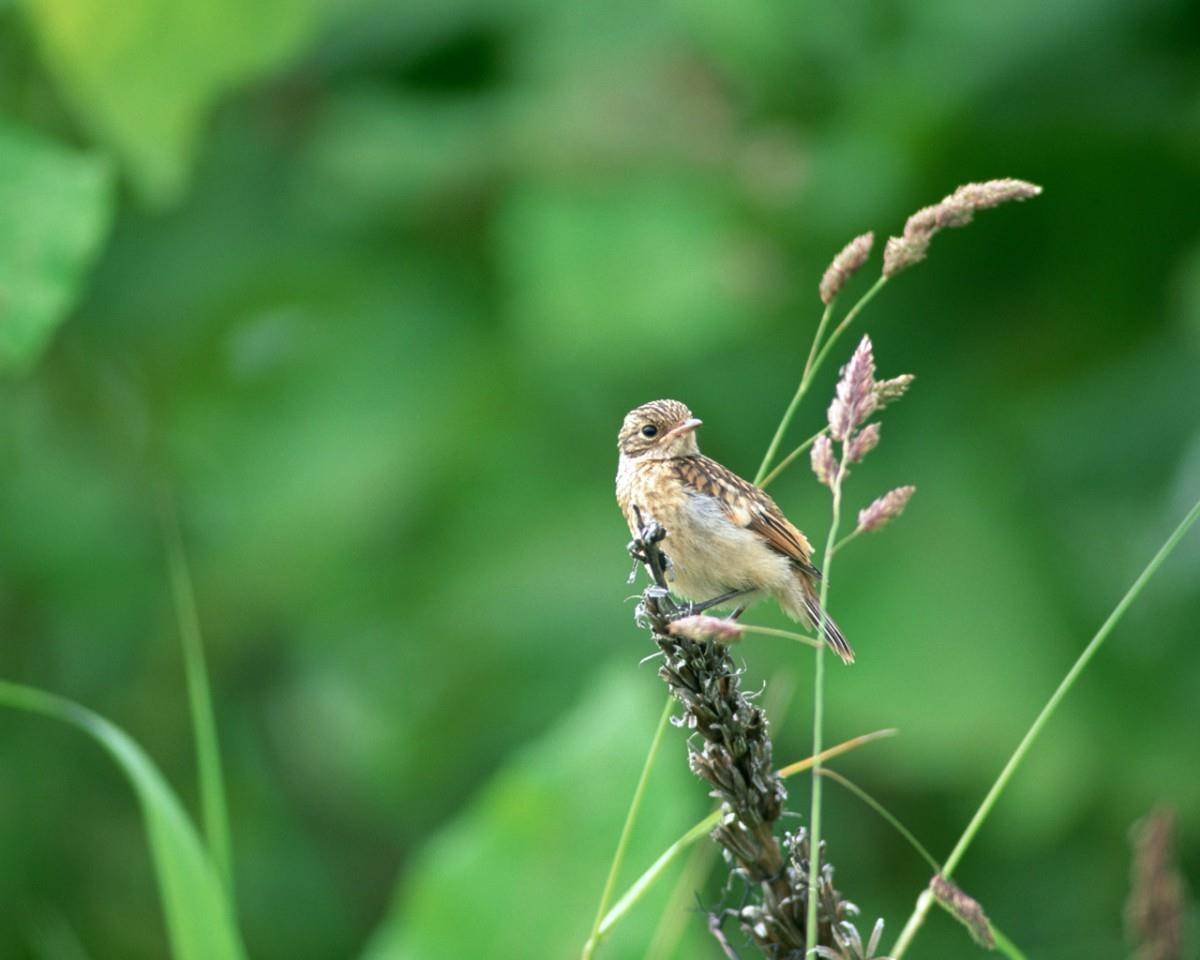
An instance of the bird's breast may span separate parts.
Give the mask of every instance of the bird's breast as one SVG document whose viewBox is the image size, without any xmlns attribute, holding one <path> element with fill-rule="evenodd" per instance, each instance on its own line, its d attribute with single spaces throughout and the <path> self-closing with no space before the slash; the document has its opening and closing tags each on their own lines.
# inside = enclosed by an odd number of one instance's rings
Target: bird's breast
<svg viewBox="0 0 1200 960">
<path fill-rule="evenodd" d="M 617 494 L 631 531 L 638 532 L 632 506 L 637 505 L 644 521 L 655 520 L 668 532 L 662 547 L 670 560 L 670 581 L 676 593 L 692 599 L 704 599 L 737 589 L 758 588 L 773 585 L 790 576 L 787 560 L 766 545 L 762 538 L 738 522 L 728 506 L 716 497 L 687 483 L 669 460 L 632 464 L 618 472 Z"/>
</svg>

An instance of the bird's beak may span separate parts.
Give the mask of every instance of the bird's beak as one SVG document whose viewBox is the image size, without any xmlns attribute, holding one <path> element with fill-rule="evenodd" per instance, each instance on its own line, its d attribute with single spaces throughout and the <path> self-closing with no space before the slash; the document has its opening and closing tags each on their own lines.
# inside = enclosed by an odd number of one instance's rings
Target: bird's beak
<svg viewBox="0 0 1200 960">
<path fill-rule="evenodd" d="M 686 420 L 668 432 L 663 438 L 664 441 L 672 439 L 694 431 L 702 425 L 702 420 L 693 417 Z"/>
</svg>

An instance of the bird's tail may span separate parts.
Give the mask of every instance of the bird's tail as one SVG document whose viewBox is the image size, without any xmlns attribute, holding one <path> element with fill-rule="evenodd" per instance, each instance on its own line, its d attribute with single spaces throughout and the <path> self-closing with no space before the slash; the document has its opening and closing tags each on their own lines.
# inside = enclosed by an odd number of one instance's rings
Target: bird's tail
<svg viewBox="0 0 1200 960">
<path fill-rule="evenodd" d="M 814 591 L 805 586 L 805 611 L 814 628 L 819 630 L 829 647 L 847 664 L 853 663 L 855 659 L 854 652 L 836 623 L 822 608 L 819 600 Z"/>
</svg>

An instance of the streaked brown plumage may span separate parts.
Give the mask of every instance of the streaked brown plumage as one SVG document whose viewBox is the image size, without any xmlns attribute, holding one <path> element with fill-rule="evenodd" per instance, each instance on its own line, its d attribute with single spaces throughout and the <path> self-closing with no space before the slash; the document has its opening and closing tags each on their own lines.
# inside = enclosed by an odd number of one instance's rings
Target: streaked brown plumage
<svg viewBox="0 0 1200 960">
<path fill-rule="evenodd" d="M 617 440 L 620 456 L 616 484 L 617 499 L 632 534 L 639 533 L 633 506 L 639 507 L 643 521 L 655 520 L 668 532 L 663 547 L 670 561 L 669 582 L 673 591 L 690 600 L 703 601 L 737 591 L 750 591 L 747 601 L 771 595 L 791 618 L 815 628 L 822 621 L 825 641 L 847 663 L 853 662 L 853 652 L 835 623 L 821 609 L 815 585 L 821 574 L 811 562 L 812 546 L 765 492 L 699 452 L 694 432 L 701 423 L 682 402 L 661 399 L 641 406 L 627 414 Z"/>
</svg>

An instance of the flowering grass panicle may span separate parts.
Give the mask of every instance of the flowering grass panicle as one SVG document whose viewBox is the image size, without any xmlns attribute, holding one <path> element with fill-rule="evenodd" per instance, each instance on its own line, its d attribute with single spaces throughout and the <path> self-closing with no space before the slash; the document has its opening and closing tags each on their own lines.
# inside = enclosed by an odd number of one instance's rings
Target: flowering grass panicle
<svg viewBox="0 0 1200 960">
<path fill-rule="evenodd" d="M 850 241 L 834 258 L 826 270 L 819 285 L 819 294 L 822 302 L 828 306 L 836 298 L 852 275 L 862 267 L 868 258 L 874 243 L 874 232 L 867 232 Z"/>
<path fill-rule="evenodd" d="M 880 529 L 892 520 L 900 516 L 916 490 L 915 486 L 907 485 L 892 490 L 875 500 L 865 508 L 859 511 L 856 532 L 870 532 Z"/>
<path fill-rule="evenodd" d="M 969 183 L 960 187 L 937 204 L 923 208 L 909 217 L 901 236 L 889 238 L 885 246 L 883 276 L 889 277 L 925 259 L 931 240 L 940 230 L 964 226 L 972 221 L 977 211 L 994 207 L 1009 201 L 1019 201 L 1038 196 L 1043 191 L 1040 186 L 1013 178 L 1005 178 L 976 183 Z"/>
</svg>

